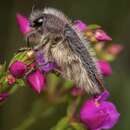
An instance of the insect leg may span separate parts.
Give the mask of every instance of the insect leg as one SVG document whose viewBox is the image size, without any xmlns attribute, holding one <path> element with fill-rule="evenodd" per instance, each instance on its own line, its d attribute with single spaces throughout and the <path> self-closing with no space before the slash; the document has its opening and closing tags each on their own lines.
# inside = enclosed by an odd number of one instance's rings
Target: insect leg
<svg viewBox="0 0 130 130">
<path fill-rule="evenodd" d="M 19 49 L 18 49 L 16 53 L 18 53 L 31 50 L 31 48 L 27 47 L 23 47 Z"/>
<path fill-rule="evenodd" d="M 49 39 L 47 34 L 45 37 L 44 35 L 43 39 L 42 37 L 40 43 L 33 48 L 35 50 L 33 51 L 38 51 L 39 50 L 45 45 L 49 42 Z"/>
</svg>

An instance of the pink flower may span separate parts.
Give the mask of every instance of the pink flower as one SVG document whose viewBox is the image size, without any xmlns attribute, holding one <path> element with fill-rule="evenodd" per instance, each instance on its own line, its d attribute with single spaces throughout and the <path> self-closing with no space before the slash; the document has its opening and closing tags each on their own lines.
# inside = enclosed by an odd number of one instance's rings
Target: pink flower
<svg viewBox="0 0 130 130">
<path fill-rule="evenodd" d="M 113 40 L 112 39 L 111 37 L 106 34 L 106 32 L 102 31 L 104 30 L 98 29 L 95 31 L 95 36 L 97 40 L 102 41 L 106 41 L 104 42 L 109 41 Z"/>
<path fill-rule="evenodd" d="M 16 20 L 19 26 L 21 33 L 24 35 L 29 32 L 31 31 L 31 29 L 29 25 L 29 20 L 24 16 L 22 16 L 22 15 L 18 13 L 17 15 L 16 13 Z"/>
<path fill-rule="evenodd" d="M 86 101 L 82 107 L 81 106 L 80 115 L 81 122 L 82 122 L 91 130 L 96 130 L 109 129 L 113 127 L 117 122 L 119 119 L 120 114 L 118 113 L 114 104 L 108 101 L 104 101 L 108 98 L 109 95 L 107 91 L 104 92 L 100 95 L 98 97 L 94 97 Z"/>
<path fill-rule="evenodd" d="M 98 62 L 97 60 L 97 66 L 100 70 L 103 76 L 110 76 L 112 73 L 112 69 L 110 65 L 107 61 L 103 60 L 99 60 Z"/>
<path fill-rule="evenodd" d="M 74 24 L 79 30 L 83 31 L 87 29 L 87 25 L 83 22 L 80 20 L 76 20 L 75 22 L 74 20 Z"/>
<path fill-rule="evenodd" d="M 4 101 L 9 95 L 8 93 L 1 93 L 0 96 L 0 102 Z"/>
<path fill-rule="evenodd" d="M 27 81 L 33 90 L 39 94 L 45 87 L 45 78 L 41 71 L 39 70 L 37 70 L 33 72 L 27 76 Z"/>
<path fill-rule="evenodd" d="M 10 73 L 16 78 L 20 78 L 23 77 L 27 70 L 27 65 L 24 63 L 20 61 L 15 61 L 17 62 L 12 63 L 9 68 Z"/>
<path fill-rule="evenodd" d="M 108 50 L 107 50 L 109 54 L 115 55 L 115 56 L 122 52 L 122 51 L 124 47 L 122 45 L 118 44 L 115 44 L 111 45 L 109 48 L 108 46 Z"/>
</svg>

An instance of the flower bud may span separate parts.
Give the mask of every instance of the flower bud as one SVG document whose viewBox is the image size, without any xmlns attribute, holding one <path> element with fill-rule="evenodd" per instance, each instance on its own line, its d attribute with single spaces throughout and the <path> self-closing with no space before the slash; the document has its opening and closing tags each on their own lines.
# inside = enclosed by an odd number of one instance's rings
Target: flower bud
<svg viewBox="0 0 130 130">
<path fill-rule="evenodd" d="M 102 94 L 95 98 L 94 97 L 86 101 L 85 102 L 83 106 L 81 107 L 80 112 L 80 116 L 81 122 L 82 122 L 91 130 L 96 130 L 109 129 L 113 127 L 117 122 L 119 119 L 120 114 L 118 112 L 116 109 L 116 108 L 114 104 L 108 101 L 104 101 L 107 99 L 108 95 L 108 93 L 103 92 Z"/>
<path fill-rule="evenodd" d="M 112 73 L 112 69 L 110 65 L 107 61 L 103 60 L 99 60 L 98 62 L 97 60 L 97 66 L 101 72 L 103 76 L 110 76 Z"/>
<path fill-rule="evenodd" d="M 122 45 L 118 44 L 114 44 L 110 46 L 110 48 L 109 46 L 107 50 L 109 54 L 116 56 L 121 53 L 124 47 Z"/>
<path fill-rule="evenodd" d="M 102 31 L 104 30 L 98 29 L 95 31 L 95 36 L 97 40 L 106 42 L 107 41 L 111 41 L 113 39 L 111 37 L 106 34 L 106 32 Z"/>
<path fill-rule="evenodd" d="M 29 85 L 30 85 L 33 90 L 39 94 L 45 87 L 45 78 L 41 71 L 39 70 L 37 70 L 31 73 L 27 76 L 27 81 Z"/>
<path fill-rule="evenodd" d="M 29 20 L 24 16 L 22 16 L 22 15 L 18 13 L 17 15 L 16 13 L 16 20 L 19 26 L 21 33 L 24 35 L 29 32 L 31 31 L 31 29 L 29 25 Z"/>
<path fill-rule="evenodd" d="M 15 61 L 17 62 L 12 63 L 9 68 L 10 73 L 16 78 L 22 78 L 26 72 L 27 68 L 27 65 L 24 63 L 20 61 Z"/>
<path fill-rule="evenodd" d="M 80 20 L 76 20 L 75 22 L 74 20 L 74 25 L 81 31 L 83 31 L 87 29 L 87 25 L 83 22 Z"/>
</svg>

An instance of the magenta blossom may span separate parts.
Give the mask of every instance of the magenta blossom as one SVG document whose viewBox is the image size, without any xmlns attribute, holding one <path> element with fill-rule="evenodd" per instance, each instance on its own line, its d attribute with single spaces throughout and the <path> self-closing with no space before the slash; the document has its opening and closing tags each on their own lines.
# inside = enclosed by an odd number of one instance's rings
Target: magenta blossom
<svg viewBox="0 0 130 130">
<path fill-rule="evenodd" d="M 43 72 L 48 72 L 52 70 L 56 67 L 56 64 L 51 62 L 47 62 L 44 57 L 44 55 L 42 51 L 38 51 L 36 54 L 36 61 L 39 66 L 39 69 Z"/>
<path fill-rule="evenodd" d="M 18 13 L 16 16 L 16 20 L 19 26 L 21 33 L 24 35 L 29 32 L 31 31 L 31 29 L 29 25 L 29 21 L 26 17 L 21 15 L 21 14 Z"/>
<path fill-rule="evenodd" d="M 111 41 L 113 39 L 111 37 L 106 34 L 106 32 L 102 31 L 104 30 L 98 29 L 95 31 L 95 36 L 97 40 L 106 42 L 107 41 Z"/>
<path fill-rule="evenodd" d="M 27 65 L 24 63 L 20 61 L 16 61 L 10 65 L 9 70 L 12 75 L 16 78 L 20 78 L 23 77 L 27 70 Z"/>
<path fill-rule="evenodd" d="M 83 22 L 80 20 L 76 20 L 75 22 L 74 20 L 74 25 L 81 31 L 83 31 L 87 29 L 87 25 Z"/>
<path fill-rule="evenodd" d="M 81 106 L 80 115 L 81 122 L 82 122 L 91 130 L 96 130 L 109 129 L 113 127 L 117 122 L 119 119 L 120 114 L 118 113 L 114 104 L 108 101 L 105 100 L 108 98 L 109 94 L 106 90 L 105 92 L 104 92 L 100 95 L 98 97 L 94 97 L 86 101 L 82 107 Z"/>
<path fill-rule="evenodd" d="M 97 66 L 100 70 L 103 76 L 110 76 L 112 73 L 112 69 L 110 65 L 107 61 L 103 60 L 99 60 L 98 62 L 97 60 Z"/>
<path fill-rule="evenodd" d="M 122 45 L 118 44 L 115 44 L 111 45 L 109 48 L 108 46 L 108 50 L 107 50 L 109 54 L 111 54 L 115 56 L 121 53 L 124 48 Z"/>
<path fill-rule="evenodd" d="M 9 95 L 8 93 L 1 93 L 0 96 L 0 102 L 4 101 Z"/>
<path fill-rule="evenodd" d="M 27 76 L 27 81 L 33 90 L 39 94 L 44 88 L 45 90 L 45 78 L 41 71 L 39 70 L 37 70 L 31 73 Z"/>
</svg>

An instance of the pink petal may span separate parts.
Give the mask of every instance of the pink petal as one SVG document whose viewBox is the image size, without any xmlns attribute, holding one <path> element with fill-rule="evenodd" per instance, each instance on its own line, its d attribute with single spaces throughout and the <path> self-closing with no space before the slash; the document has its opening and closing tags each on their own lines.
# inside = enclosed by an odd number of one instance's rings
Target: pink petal
<svg viewBox="0 0 130 130">
<path fill-rule="evenodd" d="M 115 44 L 111 45 L 109 48 L 108 46 L 108 50 L 107 50 L 109 54 L 116 55 L 117 55 L 122 52 L 122 51 L 124 48 L 122 45 L 118 44 Z"/>
<path fill-rule="evenodd" d="M 114 104 L 108 101 L 104 101 L 104 97 L 104 95 L 107 99 L 109 92 L 105 92 L 101 93 L 98 97 L 94 98 L 96 97 L 90 98 L 88 101 L 87 99 L 81 108 L 80 111 L 80 116 L 81 122 L 83 122 L 89 129 L 90 130 L 96 130 L 109 129 L 111 128 L 118 122 L 120 114 L 117 110 Z M 100 100 L 98 103 L 98 99 L 100 98 Z M 102 97 L 103 99 L 101 99 Z"/>
<path fill-rule="evenodd" d="M 21 33 L 24 35 L 29 32 L 31 31 L 31 29 L 29 25 L 29 21 L 26 17 L 21 15 L 22 14 L 17 13 L 16 16 L 16 20 L 19 26 Z"/>
<path fill-rule="evenodd" d="M 36 70 L 36 71 L 32 73 L 27 76 L 27 81 L 30 85 L 34 91 L 35 91 L 39 94 L 45 87 L 45 78 L 41 71 L 40 70 Z"/>
<path fill-rule="evenodd" d="M 107 100 L 110 95 L 110 93 L 106 90 L 102 92 L 96 99 L 96 101 L 101 102 Z"/>
<path fill-rule="evenodd" d="M 102 41 L 111 41 L 113 39 L 111 37 L 106 34 L 106 32 L 102 31 L 104 30 L 98 29 L 95 31 L 95 36 L 97 40 Z"/>
<path fill-rule="evenodd" d="M 97 66 L 100 70 L 103 76 L 110 76 L 112 73 L 112 69 L 110 65 L 107 61 L 103 60 L 99 60 L 98 62 L 97 60 Z"/>
<path fill-rule="evenodd" d="M 81 20 L 78 20 L 74 21 L 74 26 L 75 26 L 81 31 L 83 31 L 87 29 L 87 25 L 83 22 Z"/>
</svg>

